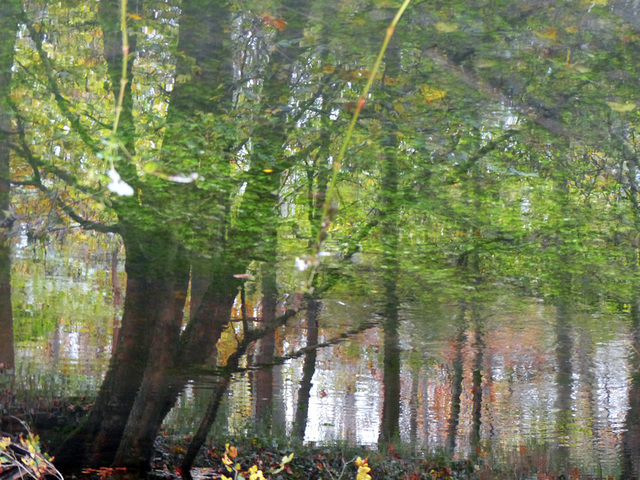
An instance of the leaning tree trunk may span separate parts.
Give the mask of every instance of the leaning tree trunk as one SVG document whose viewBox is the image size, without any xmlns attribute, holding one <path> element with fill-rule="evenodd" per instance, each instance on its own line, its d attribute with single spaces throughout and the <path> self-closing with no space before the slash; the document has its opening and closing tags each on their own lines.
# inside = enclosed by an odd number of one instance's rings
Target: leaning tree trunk
<svg viewBox="0 0 640 480">
<path fill-rule="evenodd" d="M 157 271 L 158 277 L 152 279 L 150 292 L 154 301 L 152 313 L 155 318 L 154 328 L 148 332 L 153 340 L 153 347 L 150 352 L 141 385 L 132 407 L 114 462 L 118 466 L 124 466 L 146 471 L 153 451 L 153 439 L 157 433 L 157 418 L 164 409 L 158 398 L 162 398 L 165 392 L 166 382 L 176 361 L 183 318 L 183 310 L 187 294 L 189 279 L 189 264 L 182 248 L 169 242 L 169 247 L 164 249 L 164 256 L 160 259 L 156 258 L 157 266 L 163 266 L 164 275 Z M 147 435 L 138 435 L 140 431 L 147 432 Z"/>
<path fill-rule="evenodd" d="M 167 270 L 160 265 L 169 253 L 164 236 L 136 230 L 132 227 L 124 230 L 123 237 L 126 252 L 125 269 L 127 277 L 124 311 L 116 349 L 112 356 L 108 370 L 93 407 L 83 425 L 65 441 L 55 454 L 57 467 L 63 470 L 70 470 L 89 465 L 98 466 L 110 465 L 114 459 L 136 396 L 141 385 L 144 372 L 147 367 L 151 343 L 149 333 L 154 331 L 159 313 L 158 307 L 163 300 L 160 296 L 167 289 L 158 281 L 167 277 Z M 155 240 L 154 246 L 142 242 Z"/>
</svg>

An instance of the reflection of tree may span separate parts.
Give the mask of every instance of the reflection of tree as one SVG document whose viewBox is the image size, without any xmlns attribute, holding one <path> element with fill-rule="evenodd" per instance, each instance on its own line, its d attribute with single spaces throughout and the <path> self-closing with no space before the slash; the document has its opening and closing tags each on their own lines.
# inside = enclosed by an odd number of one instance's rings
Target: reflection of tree
<svg viewBox="0 0 640 480">
<path fill-rule="evenodd" d="M 312 386 L 312 380 L 315 372 L 317 353 L 317 349 L 313 348 L 306 352 L 304 356 L 302 375 L 298 392 L 296 413 L 293 428 L 293 435 L 300 440 L 304 440 L 305 431 L 308 417 L 310 393 Z M 319 332 L 319 325 L 318 318 L 321 308 L 321 303 L 314 299 L 309 299 L 305 318 L 307 330 L 306 341 L 307 346 L 312 346 L 318 344 Z"/>
<path fill-rule="evenodd" d="M 556 407 L 557 411 L 555 427 L 559 445 L 558 460 L 562 468 L 569 459 L 569 448 L 572 426 L 574 422 L 572 405 L 573 379 L 572 357 L 573 353 L 572 324 L 572 314 L 571 309 L 576 307 L 572 299 L 572 279 L 571 266 L 575 258 L 575 252 L 571 251 L 569 243 L 570 239 L 569 233 L 578 226 L 572 207 L 567 180 L 560 178 L 554 178 L 555 184 L 555 200 L 562 223 L 562 227 L 553 232 L 551 255 L 550 275 L 549 280 L 554 305 L 556 309 L 556 322 L 555 326 L 556 342 L 556 378 L 557 392 Z"/>
<path fill-rule="evenodd" d="M 11 269 L 10 246 L 10 232 L 13 221 L 10 212 L 10 155 L 9 136 L 12 129 L 10 116 L 11 108 L 9 99 L 13 60 L 14 45 L 18 27 L 18 1 L 10 0 L 0 5 L 0 333 L 0 373 L 4 371 L 13 371 L 15 362 L 14 356 L 13 333 L 13 321 L 11 297 Z"/>
<path fill-rule="evenodd" d="M 156 289 L 170 303 L 156 314 L 152 338 L 161 345 L 153 349 L 118 447 L 115 464 L 143 469 L 148 464 L 154 439 L 162 421 L 188 377 L 187 366 L 206 362 L 213 357 L 215 345 L 229 319 L 238 284 L 232 275 L 244 272 L 252 258 L 259 257 L 263 262 L 263 321 L 267 326 L 275 315 L 276 287 L 275 255 L 278 220 L 276 205 L 280 183 L 280 173 L 286 169 L 282 146 L 286 143 L 288 124 L 285 110 L 274 108 L 289 97 L 289 83 L 296 64 L 290 60 L 298 56 L 296 44 L 302 37 L 303 14 L 298 1 L 296 9 L 300 18 L 289 17 L 289 26 L 282 35 L 289 46 L 277 49 L 269 55 L 269 74 L 262 84 L 262 116 L 273 120 L 256 124 L 248 174 L 251 179 L 244 187 L 240 209 L 231 216 L 230 193 L 227 177 L 230 165 L 224 155 L 230 153 L 231 145 L 217 145 L 222 151 L 222 159 L 202 159 L 217 162 L 208 166 L 217 181 L 213 203 L 219 207 L 212 215 L 215 221 L 212 225 L 194 225 L 193 229 L 207 245 L 203 250 L 189 252 L 192 262 L 207 265 L 197 273 L 208 277 L 208 284 L 185 330 L 181 335 L 182 308 L 186 292 L 182 288 L 188 279 L 187 256 L 179 261 L 182 249 L 175 230 L 167 232 L 163 258 L 152 258 L 155 265 L 164 269 L 164 279 L 174 290 Z M 233 58 L 227 50 L 228 7 L 194 0 L 182 4 L 178 48 L 187 58 L 176 69 L 191 80 L 178 85 L 173 90 L 163 147 L 164 160 L 169 164 L 177 156 L 189 156 L 193 138 L 188 126 L 199 123 L 193 112 L 225 115 L 233 98 L 228 91 L 232 76 L 229 66 Z M 203 433 L 215 416 L 220 395 L 226 390 L 230 377 L 223 376 L 214 391 L 208 418 L 202 423 L 199 435 Z M 208 192 L 186 189 L 176 191 L 179 199 L 186 203 L 212 205 Z M 263 332 L 266 339 L 264 354 L 272 358 L 273 328 Z M 161 208 L 172 208 L 161 201 L 162 189 L 154 189 L 149 194 Z M 196 59 L 200 72 L 195 76 L 190 59 Z M 197 139 L 207 139 L 207 132 L 200 131 Z M 177 262 L 173 265 L 166 265 L 173 257 Z M 245 332 L 245 338 L 258 339 Z M 94 448 L 101 448 L 99 441 L 94 443 Z M 177 248 L 174 258 L 172 248 Z"/>
<path fill-rule="evenodd" d="M 451 391 L 451 408 L 448 421 L 446 442 L 445 447 L 451 452 L 455 451 L 458 428 L 460 417 L 462 390 L 463 392 L 463 373 L 464 367 L 463 350 L 466 340 L 466 309 L 463 305 L 457 323 L 458 332 L 454 342 L 455 354 L 452 362 Z"/>
<path fill-rule="evenodd" d="M 420 379 L 421 379 L 420 372 L 420 368 L 417 362 L 415 361 L 411 363 L 411 388 L 409 402 L 409 441 L 412 452 L 416 452 L 418 436 L 418 412 L 420 405 L 419 395 Z"/>
<path fill-rule="evenodd" d="M 622 470 L 622 474 L 621 478 L 626 478 L 633 479 L 640 478 L 640 352 L 640 307 L 637 300 L 631 303 L 631 332 L 632 350 L 629 355 L 630 370 L 632 373 L 628 393 L 628 398 L 629 406 L 626 414 L 625 423 L 626 429 L 623 434 Z"/>
<path fill-rule="evenodd" d="M 112 350 L 117 349 L 117 343 L 120 327 L 120 319 L 119 321 L 122 303 L 122 291 L 118 275 L 118 257 L 119 247 L 114 247 L 111 252 L 111 257 L 110 268 L 113 300 L 114 312 L 113 326 L 112 343 Z"/>
<path fill-rule="evenodd" d="M 482 422 L 483 382 L 484 351 L 485 347 L 483 332 L 483 324 L 482 319 L 479 314 L 478 306 L 472 308 L 475 331 L 474 348 L 474 355 L 472 377 L 472 428 L 470 441 L 472 449 L 472 454 L 476 455 L 480 442 L 480 431 Z"/>
<path fill-rule="evenodd" d="M 558 460 L 565 463 L 568 459 L 569 449 L 569 437 L 571 434 L 571 426 L 573 422 L 572 395 L 573 384 L 572 377 L 573 373 L 572 364 L 572 345 L 570 315 L 568 309 L 568 305 L 562 299 L 556 306 L 556 373 L 557 395 L 556 405 L 557 411 L 556 427 L 559 443 L 559 455 Z"/>
<path fill-rule="evenodd" d="M 255 405 L 255 419 L 259 426 L 265 427 L 271 424 L 273 415 L 274 397 L 274 368 L 273 363 L 276 346 L 276 333 L 274 329 L 259 340 L 254 360 L 259 365 L 258 369 L 254 372 L 253 393 Z M 273 322 L 276 317 L 277 295 L 275 263 L 275 250 L 263 269 L 262 280 L 263 295 L 262 304 L 262 322 L 269 323 Z"/>
<path fill-rule="evenodd" d="M 383 385 L 384 391 L 379 441 L 388 443 L 397 440 L 399 436 L 400 402 L 401 385 L 400 378 L 401 366 L 399 332 L 399 299 L 397 288 L 399 269 L 398 261 L 399 227 L 400 204 L 399 197 L 399 180 L 397 128 L 389 110 L 385 120 L 387 135 L 382 141 L 382 151 L 379 156 L 381 181 L 380 196 L 380 206 L 382 237 L 382 259 L 384 294 L 383 316 L 382 323 L 384 335 Z M 398 45 L 393 40 L 388 50 L 388 58 L 385 74 L 395 79 L 400 70 Z"/>
</svg>

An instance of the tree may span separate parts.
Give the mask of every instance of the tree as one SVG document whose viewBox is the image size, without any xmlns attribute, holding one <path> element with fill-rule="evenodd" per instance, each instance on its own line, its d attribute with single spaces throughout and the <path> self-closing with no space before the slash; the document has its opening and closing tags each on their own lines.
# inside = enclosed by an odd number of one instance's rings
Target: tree
<svg viewBox="0 0 640 480">
<path fill-rule="evenodd" d="M 14 44 L 18 28 L 18 1 L 9 1 L 4 7 L 2 17 L 0 21 L 0 329 L 3 333 L 0 348 L 0 371 L 12 372 L 14 367 L 13 322 L 11 295 L 11 261 L 10 254 L 11 230 L 14 220 L 10 207 L 11 195 L 10 183 L 11 179 L 11 154 L 10 139 L 13 129 L 11 118 L 12 107 L 10 102 L 11 82 L 11 67 L 13 63 Z"/>
</svg>

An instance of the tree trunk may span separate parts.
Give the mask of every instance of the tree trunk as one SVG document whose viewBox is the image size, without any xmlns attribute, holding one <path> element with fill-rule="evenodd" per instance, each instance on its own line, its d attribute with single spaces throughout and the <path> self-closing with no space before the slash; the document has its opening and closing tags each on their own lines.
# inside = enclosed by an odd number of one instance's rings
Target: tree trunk
<svg viewBox="0 0 640 480">
<path fill-rule="evenodd" d="M 475 339 L 474 343 L 475 355 L 472 376 L 473 381 L 472 388 L 472 427 L 470 443 L 473 450 L 471 455 L 476 455 L 479 447 L 481 437 L 480 433 L 482 422 L 483 390 L 483 376 L 484 352 L 485 344 L 484 344 L 482 320 L 478 312 L 478 307 L 474 305 L 472 309 L 474 317 L 475 333 Z"/>
<path fill-rule="evenodd" d="M 383 120 L 388 131 L 382 145 L 384 150 L 379 159 L 381 174 L 381 185 L 380 204 L 382 231 L 383 280 L 385 296 L 383 311 L 384 353 L 384 367 L 383 378 L 384 392 L 379 441 L 385 443 L 399 441 L 400 400 L 401 386 L 400 378 L 401 366 L 399 334 L 399 300 L 397 292 L 397 284 L 399 268 L 398 249 L 399 238 L 398 217 L 400 213 L 398 194 L 398 165 L 397 161 L 398 149 L 397 128 L 392 120 L 392 113 L 387 110 Z M 385 75 L 395 78 L 399 72 L 399 51 L 394 40 L 386 53 L 388 60 Z"/>
<path fill-rule="evenodd" d="M 262 268 L 262 315 L 261 322 L 266 325 L 274 321 L 276 317 L 277 298 L 276 265 L 276 247 L 277 231 L 272 227 L 278 224 L 274 221 L 264 234 L 267 239 L 265 247 L 265 262 Z M 255 420 L 262 426 L 266 426 L 273 420 L 274 366 L 261 367 L 254 373 L 255 383 Z M 276 347 L 276 334 L 275 330 L 259 340 L 258 351 L 254 358 L 255 362 L 259 365 L 265 365 L 272 364 Z"/>
<path fill-rule="evenodd" d="M 313 348 L 306 353 L 304 357 L 302 376 L 298 393 L 297 402 L 297 406 L 293 428 L 293 436 L 304 442 L 304 439 L 308 415 L 310 394 L 312 386 L 312 381 L 315 371 L 317 355 L 317 349 Z M 306 324 L 307 328 L 306 345 L 311 346 L 317 345 L 319 336 L 319 327 L 318 318 L 321 308 L 321 303 L 313 298 L 310 297 L 306 313 Z"/>
<path fill-rule="evenodd" d="M 452 399 L 451 400 L 451 410 L 447 429 L 446 448 L 450 453 L 454 453 L 456 446 L 461 407 L 461 400 L 463 388 L 463 376 L 464 370 L 463 353 L 463 349 L 466 338 L 466 322 L 465 318 L 466 310 L 463 306 L 460 316 L 458 334 L 455 340 L 455 355 L 452 366 L 453 372 L 451 380 Z"/>
<path fill-rule="evenodd" d="M 153 442 L 158 430 L 158 419 L 165 411 L 164 404 L 157 400 L 164 397 L 171 371 L 176 362 L 183 317 L 183 310 L 186 298 L 189 278 L 189 265 L 186 257 L 180 247 L 174 246 L 174 251 L 167 251 L 165 258 L 165 275 L 154 279 L 151 290 L 154 295 L 155 303 L 153 313 L 156 319 L 152 332 L 153 344 L 140 389 L 133 404 L 114 462 L 115 466 L 123 466 L 137 469 L 143 472 L 148 468 L 153 449 Z"/>
<path fill-rule="evenodd" d="M 125 268 L 127 277 L 124 311 L 116 349 L 112 356 L 108 370 L 93 407 L 85 423 L 55 452 L 56 466 L 64 471 L 87 465 L 96 466 L 110 465 L 113 461 L 148 362 L 151 343 L 149 333 L 154 331 L 159 314 L 158 306 L 164 301 L 164 293 L 168 289 L 161 283 L 167 276 L 167 270 L 161 265 L 164 258 L 171 254 L 171 248 L 163 235 L 137 231 L 133 228 L 128 228 L 123 235 L 126 252 Z M 148 242 L 154 238 L 157 244 L 153 246 L 140 243 L 141 238 Z"/>
<path fill-rule="evenodd" d="M 631 327 L 632 348 L 629 354 L 629 363 L 632 374 L 628 394 L 629 407 L 626 413 L 625 422 L 625 429 L 622 439 L 622 478 L 635 479 L 640 478 L 640 352 L 640 309 L 639 302 L 636 301 L 631 304 L 631 318 L 632 322 Z"/>
<path fill-rule="evenodd" d="M 13 373 L 14 365 L 13 323 L 11 296 L 11 259 L 10 236 L 13 221 L 10 211 L 10 184 L 11 178 L 10 161 L 9 133 L 12 129 L 10 98 L 14 46 L 18 27 L 19 2 L 10 0 L 0 7 L 0 333 L 0 373 L 7 372 Z"/>
</svg>

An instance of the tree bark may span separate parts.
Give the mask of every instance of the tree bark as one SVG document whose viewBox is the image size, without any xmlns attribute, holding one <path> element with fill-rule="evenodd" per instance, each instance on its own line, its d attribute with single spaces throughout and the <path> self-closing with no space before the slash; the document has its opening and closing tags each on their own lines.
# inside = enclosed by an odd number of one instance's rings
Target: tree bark
<svg viewBox="0 0 640 480">
<path fill-rule="evenodd" d="M 626 414 L 625 421 L 625 430 L 622 437 L 622 473 L 621 478 L 635 479 L 640 478 L 640 359 L 640 305 L 637 300 L 631 303 L 631 328 L 632 348 L 629 354 L 629 363 L 631 372 L 632 372 L 628 394 L 629 407 Z"/>
<path fill-rule="evenodd" d="M 314 348 L 305 353 L 301 380 L 297 398 L 297 406 L 293 428 L 293 436 L 304 442 L 304 439 L 308 417 L 310 394 L 312 386 L 312 380 L 315 373 L 317 354 L 317 349 Z M 306 313 L 306 324 L 307 328 L 306 345 L 311 346 L 318 344 L 319 332 L 319 325 L 318 318 L 321 308 L 321 303 L 314 298 L 310 298 Z"/>
<path fill-rule="evenodd" d="M 0 373 L 5 372 L 13 373 L 14 363 L 13 322 L 11 296 L 11 258 L 10 237 L 13 220 L 10 211 L 10 201 L 11 197 L 10 186 L 11 177 L 9 136 L 12 129 L 10 98 L 14 46 L 18 27 L 18 21 L 19 3 L 15 0 L 9 0 L 0 7 L 0 333 Z"/>
<path fill-rule="evenodd" d="M 126 251 L 125 269 L 127 276 L 124 311 L 116 349 L 113 353 L 107 373 L 88 418 L 78 431 L 71 435 L 55 453 L 56 465 L 60 470 L 70 470 L 83 466 L 101 466 L 110 465 L 114 459 L 132 407 L 148 363 L 151 343 L 149 333 L 154 331 L 160 314 L 158 307 L 162 304 L 167 287 L 163 283 L 167 277 L 171 277 L 164 261 L 171 253 L 170 242 L 164 236 L 130 228 L 124 229 L 123 239 Z M 156 245 L 148 245 L 151 239 L 155 239 Z"/>
<path fill-rule="evenodd" d="M 189 278 L 189 266 L 186 256 L 180 247 L 174 244 L 172 250 L 165 249 L 164 265 L 165 275 L 154 279 L 151 290 L 155 301 L 153 315 L 156 319 L 152 333 L 153 342 L 140 388 L 135 399 L 114 460 L 115 465 L 137 469 L 143 472 L 148 468 L 153 449 L 153 442 L 158 430 L 158 419 L 165 410 L 163 403 L 157 400 L 163 398 L 172 369 L 176 362 L 183 317 L 183 310 L 186 298 Z"/>
<path fill-rule="evenodd" d="M 401 351 L 399 337 L 399 300 L 397 290 L 397 284 L 399 269 L 398 249 L 399 237 L 398 217 L 400 213 L 398 178 L 398 147 L 397 130 L 391 112 L 387 110 L 383 122 L 389 130 L 383 142 L 383 152 L 379 157 L 381 181 L 380 208 L 382 232 L 382 246 L 383 280 L 385 296 L 383 311 L 384 353 L 384 367 L 383 378 L 384 392 L 379 441 L 383 443 L 399 441 L 400 400 L 401 388 L 400 376 L 401 370 Z M 387 53 L 388 59 L 385 74 L 395 79 L 400 70 L 399 51 L 396 43 L 393 39 Z"/>
<path fill-rule="evenodd" d="M 447 428 L 446 449 L 451 453 L 455 452 L 461 408 L 461 400 L 463 388 L 463 375 L 464 371 L 463 354 L 463 349 L 466 338 L 466 308 L 463 307 L 460 314 L 458 333 L 455 342 L 455 356 L 452 365 L 453 374 L 451 378 L 451 389 L 452 393 L 450 417 Z"/>
</svg>

